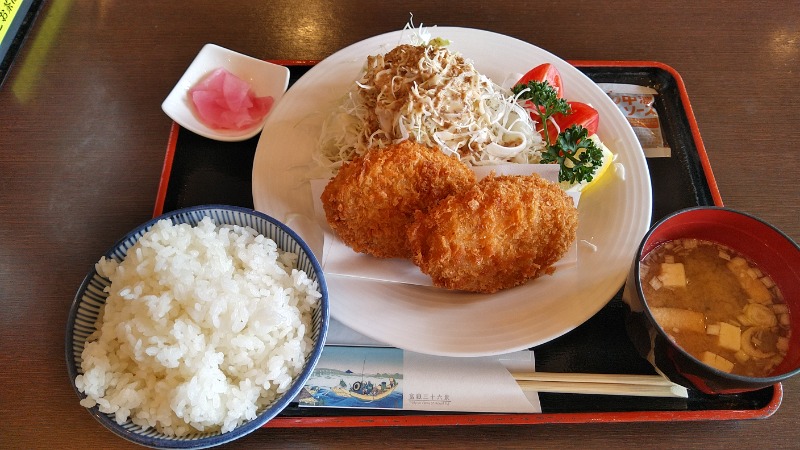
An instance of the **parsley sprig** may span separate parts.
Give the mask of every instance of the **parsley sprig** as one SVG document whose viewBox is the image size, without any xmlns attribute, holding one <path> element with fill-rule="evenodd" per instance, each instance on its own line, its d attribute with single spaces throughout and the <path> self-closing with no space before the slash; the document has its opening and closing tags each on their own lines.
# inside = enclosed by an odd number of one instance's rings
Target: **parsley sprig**
<svg viewBox="0 0 800 450">
<path fill-rule="evenodd" d="M 530 81 L 526 84 L 518 84 L 512 88 L 512 92 L 520 99 L 530 101 L 534 106 L 530 111 L 539 115 L 539 123 L 542 124 L 543 129 L 542 133 L 548 146 L 554 144 L 548 141 L 550 140 L 547 128 L 550 117 L 557 113 L 566 115 L 571 112 L 571 108 L 565 99 L 559 98 L 555 89 L 546 81 Z"/>
<path fill-rule="evenodd" d="M 559 180 L 574 184 L 583 181 L 592 181 L 595 171 L 602 164 L 603 152 L 588 136 L 588 131 L 580 125 L 572 125 L 558 135 L 555 145 L 549 145 L 542 155 L 542 163 L 556 163 L 560 164 Z"/>
<path fill-rule="evenodd" d="M 527 106 L 532 114 L 538 115 L 543 128 L 542 133 L 546 143 L 546 148 L 542 155 L 541 163 L 556 163 L 560 164 L 559 180 L 574 184 L 584 181 L 592 181 L 595 172 L 602 164 L 603 152 L 588 136 L 588 131 L 580 125 L 573 125 L 560 132 L 554 142 L 550 142 L 549 134 L 547 129 L 550 117 L 557 113 L 567 115 L 571 113 L 571 108 L 565 99 L 559 98 L 555 89 L 546 81 L 531 81 L 526 84 L 519 84 L 513 87 L 512 91 L 519 100 L 529 101 L 533 107 Z"/>
</svg>

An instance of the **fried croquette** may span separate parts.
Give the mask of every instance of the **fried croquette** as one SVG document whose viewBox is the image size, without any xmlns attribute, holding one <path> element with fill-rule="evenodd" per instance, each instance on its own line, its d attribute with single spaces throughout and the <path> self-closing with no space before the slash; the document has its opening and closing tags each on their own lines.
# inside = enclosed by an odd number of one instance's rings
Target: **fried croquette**
<svg viewBox="0 0 800 450">
<path fill-rule="evenodd" d="M 565 254 L 576 238 L 578 214 L 571 198 L 555 184 L 535 175 L 525 176 L 488 176 L 468 190 L 444 199 L 426 212 L 418 212 L 408 231 L 413 261 L 423 272 L 431 277 L 434 285 L 455 290 L 490 293 L 522 284 L 543 274 L 553 273 L 552 265 Z"/>
<path fill-rule="evenodd" d="M 343 242 L 356 251 L 382 258 L 408 258 L 412 255 L 407 242 L 407 229 L 416 211 L 425 211 L 442 199 L 475 185 L 475 177 L 472 171 L 456 158 L 448 157 L 439 150 L 407 141 L 381 149 L 374 149 L 342 166 L 337 174 L 327 185 L 321 197 L 327 221 Z"/>
</svg>

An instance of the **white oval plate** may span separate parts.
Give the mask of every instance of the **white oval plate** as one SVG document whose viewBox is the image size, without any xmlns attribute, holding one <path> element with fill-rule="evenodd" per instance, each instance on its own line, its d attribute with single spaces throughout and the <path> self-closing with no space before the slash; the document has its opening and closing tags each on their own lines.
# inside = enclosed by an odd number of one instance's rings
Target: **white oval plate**
<svg viewBox="0 0 800 450">
<path fill-rule="evenodd" d="M 578 266 L 490 295 L 462 293 L 433 288 L 327 275 L 332 316 L 355 331 L 393 346 L 416 352 L 446 356 L 485 356 L 515 351 L 542 344 L 574 329 L 599 311 L 621 288 L 637 247 L 651 221 L 651 184 L 642 149 L 630 125 L 606 94 L 584 74 L 563 60 L 531 44 L 503 35 L 475 29 L 436 27 L 430 29 L 432 36 L 451 40 L 450 49 L 472 59 L 477 69 L 500 85 L 505 79 L 545 62 L 553 63 L 562 74 L 567 99 L 591 103 L 600 113 L 599 137 L 617 156 L 616 162 L 625 168 L 607 176 L 594 188 L 585 193 L 580 200 L 578 238 L 595 246 L 579 244 Z M 253 173 L 253 197 L 255 208 L 281 220 L 300 234 L 321 261 L 322 233 L 315 221 L 308 172 L 315 166 L 311 158 L 325 118 L 358 77 L 368 55 L 384 53 L 401 43 L 408 43 L 412 32 L 407 30 L 376 36 L 342 49 L 313 67 L 287 91 L 286 95 L 267 120 L 255 154 Z"/>
</svg>

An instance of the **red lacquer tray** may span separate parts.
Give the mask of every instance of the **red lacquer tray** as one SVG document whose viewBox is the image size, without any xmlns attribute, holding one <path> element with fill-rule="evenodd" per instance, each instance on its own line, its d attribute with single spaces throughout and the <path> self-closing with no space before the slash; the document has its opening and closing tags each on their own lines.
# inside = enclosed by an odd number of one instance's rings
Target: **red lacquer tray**
<svg viewBox="0 0 800 450">
<path fill-rule="evenodd" d="M 268 423 L 266 427 L 336 427 L 469 425 L 610 422 L 640 422 L 755 419 L 770 417 L 779 408 L 782 398 L 782 386 L 778 384 L 768 388 L 744 394 L 711 396 L 690 390 L 688 399 L 541 393 L 540 398 L 543 412 L 539 414 L 501 414 L 445 413 L 302 407 L 293 404 Z M 571 61 L 595 82 L 632 84 L 650 87 L 658 92 L 655 105 L 666 141 L 671 149 L 671 157 L 647 158 L 653 191 L 653 222 L 678 209 L 700 205 L 723 205 L 683 82 L 675 69 L 661 63 L 644 61 Z M 154 215 L 188 206 L 217 203 L 252 207 L 252 164 L 259 136 L 242 142 L 219 142 L 204 138 L 173 124 L 169 139 Z M 620 291 L 603 309 L 581 326 L 563 336 L 535 348 L 537 371 L 550 372 L 654 374 L 649 364 L 638 355 L 627 337 L 624 327 L 624 309 Z M 294 82 L 314 65 L 315 61 L 272 61 L 288 66 Z"/>
</svg>

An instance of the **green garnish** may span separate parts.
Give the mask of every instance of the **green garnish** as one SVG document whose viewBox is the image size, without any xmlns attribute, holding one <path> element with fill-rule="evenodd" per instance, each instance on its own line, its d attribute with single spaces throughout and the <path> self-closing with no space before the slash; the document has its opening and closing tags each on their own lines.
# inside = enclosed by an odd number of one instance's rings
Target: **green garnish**
<svg viewBox="0 0 800 450">
<path fill-rule="evenodd" d="M 559 134 L 554 145 L 548 145 L 546 150 L 542 155 L 541 163 L 556 163 L 560 164 L 559 180 L 574 184 L 584 181 L 592 181 L 594 173 L 602 164 L 603 152 L 588 136 L 588 131 L 580 125 L 572 125 Z"/>
<path fill-rule="evenodd" d="M 519 84 L 513 87 L 512 91 L 518 99 L 530 101 L 533 105 L 530 113 L 538 115 L 543 128 L 542 133 L 546 143 L 546 149 L 542 155 L 541 163 L 556 163 L 560 164 L 559 181 L 565 181 L 574 184 L 584 181 L 592 181 L 595 170 L 602 165 L 603 152 L 588 136 L 588 131 L 580 125 L 573 125 L 560 132 L 554 142 L 550 142 L 550 136 L 547 129 L 550 117 L 557 113 L 568 116 L 571 112 L 571 108 L 565 99 L 559 98 L 555 89 L 546 81 L 531 81 L 526 84 Z"/>
<path fill-rule="evenodd" d="M 554 144 L 549 141 L 549 135 L 547 128 L 550 117 L 557 113 L 566 115 L 571 112 L 571 108 L 565 99 L 559 97 L 555 89 L 546 81 L 531 81 L 526 84 L 519 84 L 511 88 L 512 92 L 522 100 L 529 100 L 535 107 L 532 112 L 538 114 L 543 128 L 542 134 L 545 138 L 546 142 L 548 146 Z"/>
<path fill-rule="evenodd" d="M 431 39 L 428 45 L 436 47 L 445 47 L 450 45 L 450 41 L 447 39 L 439 37 L 438 37 Z"/>
</svg>

